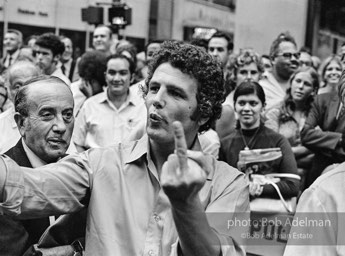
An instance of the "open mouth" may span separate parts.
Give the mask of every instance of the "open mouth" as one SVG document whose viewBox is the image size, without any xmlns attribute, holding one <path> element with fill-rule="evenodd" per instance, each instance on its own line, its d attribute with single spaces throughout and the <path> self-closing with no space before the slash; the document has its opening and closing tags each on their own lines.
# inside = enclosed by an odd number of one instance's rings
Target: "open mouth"
<svg viewBox="0 0 345 256">
<path fill-rule="evenodd" d="M 151 113 L 149 116 L 152 121 L 158 122 L 163 121 L 163 118 L 158 115 L 154 113 Z"/>
</svg>

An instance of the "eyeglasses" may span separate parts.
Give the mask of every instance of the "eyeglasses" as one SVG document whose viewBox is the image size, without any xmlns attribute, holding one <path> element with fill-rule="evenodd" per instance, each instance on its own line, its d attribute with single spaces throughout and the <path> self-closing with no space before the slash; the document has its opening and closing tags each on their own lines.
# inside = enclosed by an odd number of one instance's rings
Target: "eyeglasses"
<svg viewBox="0 0 345 256">
<path fill-rule="evenodd" d="M 299 59 L 300 55 L 300 54 L 299 52 L 293 53 L 287 52 L 285 53 L 278 54 L 275 56 L 281 56 L 285 58 L 286 59 L 290 59 L 288 60 L 292 59 L 292 55 L 293 56 L 297 59 Z"/>
</svg>

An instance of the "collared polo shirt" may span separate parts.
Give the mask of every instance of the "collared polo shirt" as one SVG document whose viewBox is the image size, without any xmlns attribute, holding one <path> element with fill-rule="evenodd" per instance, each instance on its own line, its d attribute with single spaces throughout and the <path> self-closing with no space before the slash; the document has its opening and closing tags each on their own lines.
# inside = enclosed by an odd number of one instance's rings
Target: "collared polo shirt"
<svg viewBox="0 0 345 256">
<path fill-rule="evenodd" d="M 147 112 L 143 98 L 129 90 L 129 93 L 126 102 L 118 109 L 112 104 L 108 98 L 106 90 L 105 91 L 89 98 L 85 102 L 76 118 L 74 129 L 73 140 L 76 145 L 86 148 L 99 147 L 105 147 L 121 141 L 128 136 L 131 131 L 141 123 L 146 121 Z"/>
<path fill-rule="evenodd" d="M 90 192 L 87 218 L 85 255 L 143 255 L 147 256 L 160 255 L 164 256 L 177 255 L 177 246 L 178 238 L 172 214 L 170 202 L 161 187 L 159 175 L 151 158 L 148 140 L 146 134 L 141 140 L 105 148 L 94 148 L 79 154 L 66 157 L 55 164 L 46 165 L 31 171 L 27 168 L 19 167 L 16 163 L 6 156 L 0 157 L 5 163 L 5 168 L 0 169 L 0 199 L 0 213 L 8 214 L 21 212 L 23 217 L 42 217 L 51 214 L 61 214 L 75 212 L 86 206 L 81 203 Z M 238 225 L 237 229 L 228 226 L 228 220 L 232 220 L 239 214 L 249 215 L 249 195 L 248 186 L 243 174 L 223 162 L 218 161 L 210 155 L 208 159 L 213 167 L 203 187 L 199 193 L 200 201 L 206 210 L 209 224 L 216 233 L 222 245 L 222 255 L 245 255 L 242 235 L 249 233 L 249 226 Z M 197 140 L 193 149 L 201 148 Z"/>
</svg>

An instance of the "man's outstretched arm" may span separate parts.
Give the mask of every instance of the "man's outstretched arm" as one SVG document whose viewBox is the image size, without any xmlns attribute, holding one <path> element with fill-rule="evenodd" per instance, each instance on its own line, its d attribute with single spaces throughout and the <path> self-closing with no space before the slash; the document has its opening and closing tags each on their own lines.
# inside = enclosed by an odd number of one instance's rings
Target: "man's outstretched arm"
<svg viewBox="0 0 345 256">
<path fill-rule="evenodd" d="M 69 157 L 57 163 L 46 165 L 36 169 L 21 167 L 16 164 L 13 160 L 3 154 L 0 158 L 0 214 L 13 215 L 20 215 L 20 218 L 42 217 L 78 211 L 85 206 L 80 201 L 88 194 L 90 179 L 90 171 L 86 159 L 79 156 Z"/>
</svg>

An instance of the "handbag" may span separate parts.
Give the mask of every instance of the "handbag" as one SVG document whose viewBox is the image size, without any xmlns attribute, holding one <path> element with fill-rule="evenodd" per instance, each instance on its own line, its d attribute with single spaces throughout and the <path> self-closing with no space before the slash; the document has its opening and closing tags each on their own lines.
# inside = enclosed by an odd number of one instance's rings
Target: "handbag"
<svg viewBox="0 0 345 256">
<path fill-rule="evenodd" d="M 254 198 L 250 203 L 251 211 L 270 213 L 291 213 L 295 212 L 297 203 L 297 198 L 295 197 L 288 199 L 284 199 L 277 184 L 282 178 L 301 179 L 299 175 L 288 173 L 274 173 L 275 165 L 282 158 L 282 153 L 280 148 L 267 148 L 263 149 L 250 149 L 241 150 L 239 153 L 238 169 L 246 174 L 248 181 L 249 182 L 253 180 L 261 185 L 270 184 L 273 186 L 279 196 L 279 199 L 269 198 Z M 266 174 L 258 174 L 260 173 L 268 173 Z"/>
<path fill-rule="evenodd" d="M 257 198 L 253 199 L 250 203 L 250 207 L 251 211 L 257 212 L 276 213 L 294 213 L 296 209 L 297 203 L 297 197 L 293 197 L 289 199 L 284 199 L 281 193 L 279 188 L 276 183 L 280 181 L 282 177 L 283 178 L 295 179 L 300 180 L 300 176 L 296 174 L 286 173 L 274 173 L 270 174 L 263 175 L 253 174 L 251 175 L 251 179 L 262 185 L 269 184 L 273 186 L 279 196 L 279 199 L 269 198 Z"/>
</svg>

